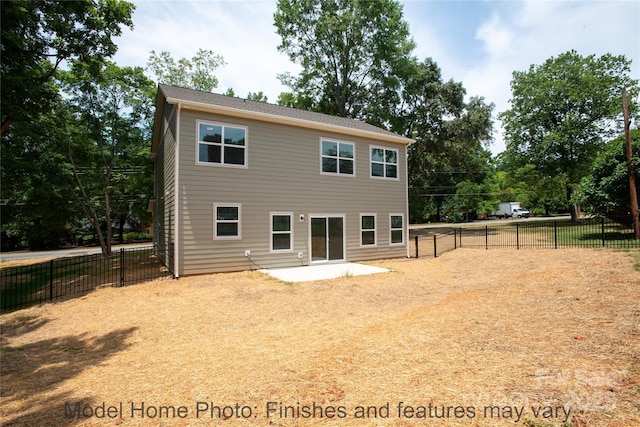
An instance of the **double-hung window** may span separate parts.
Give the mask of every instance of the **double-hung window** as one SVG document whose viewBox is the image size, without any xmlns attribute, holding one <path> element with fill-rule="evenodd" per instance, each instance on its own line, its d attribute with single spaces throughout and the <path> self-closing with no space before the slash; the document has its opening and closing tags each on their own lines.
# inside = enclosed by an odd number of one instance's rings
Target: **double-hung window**
<svg viewBox="0 0 640 427">
<path fill-rule="evenodd" d="M 321 140 L 321 170 L 323 174 L 355 175 L 355 159 L 354 144 L 350 143 L 327 140 Z"/>
<path fill-rule="evenodd" d="M 370 149 L 371 155 L 371 177 L 398 179 L 398 151 L 399 150 L 372 146 Z"/>
<path fill-rule="evenodd" d="M 390 214 L 390 244 L 404 244 L 404 215 L 400 214 Z"/>
<path fill-rule="evenodd" d="M 271 224 L 271 251 L 275 252 L 286 251 L 291 251 L 293 248 L 292 213 L 284 213 L 276 212 L 270 214 Z"/>
<path fill-rule="evenodd" d="M 241 204 L 214 204 L 214 237 L 217 239 L 237 239 L 241 238 Z"/>
<path fill-rule="evenodd" d="M 202 122 L 198 122 L 198 139 L 197 162 L 200 164 L 213 164 L 240 167 L 245 167 L 247 155 L 247 129 L 243 127 L 232 126 L 220 124 Z"/>
<path fill-rule="evenodd" d="M 376 246 L 376 214 L 360 214 L 361 236 L 361 246 Z"/>
</svg>

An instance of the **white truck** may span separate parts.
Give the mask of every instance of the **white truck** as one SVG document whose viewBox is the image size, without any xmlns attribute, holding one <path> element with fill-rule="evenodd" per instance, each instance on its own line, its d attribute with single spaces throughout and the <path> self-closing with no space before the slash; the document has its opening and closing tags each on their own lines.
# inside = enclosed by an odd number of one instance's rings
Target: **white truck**
<svg viewBox="0 0 640 427">
<path fill-rule="evenodd" d="M 502 217 L 523 218 L 527 218 L 530 216 L 530 212 L 528 210 L 521 208 L 520 203 L 518 202 L 505 202 L 501 203 L 498 210 L 491 213 L 492 216 Z"/>
</svg>

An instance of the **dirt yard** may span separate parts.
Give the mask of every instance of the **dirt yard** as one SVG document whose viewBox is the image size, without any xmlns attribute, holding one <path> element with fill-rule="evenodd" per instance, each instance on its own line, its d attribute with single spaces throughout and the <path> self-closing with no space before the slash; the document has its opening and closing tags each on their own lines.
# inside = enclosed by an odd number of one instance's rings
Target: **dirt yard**
<svg viewBox="0 0 640 427">
<path fill-rule="evenodd" d="M 116 289 L 101 289 L 79 299 L 32 308 L 1 316 L 2 338 L 0 421 L 5 426 L 140 426 L 533 426 L 640 426 L 640 273 L 633 266 L 640 261 L 640 253 L 605 250 L 486 250 L 460 249 L 436 258 L 389 260 L 371 263 L 393 269 L 390 273 L 293 284 L 281 282 L 255 271 L 165 280 Z"/>
</svg>

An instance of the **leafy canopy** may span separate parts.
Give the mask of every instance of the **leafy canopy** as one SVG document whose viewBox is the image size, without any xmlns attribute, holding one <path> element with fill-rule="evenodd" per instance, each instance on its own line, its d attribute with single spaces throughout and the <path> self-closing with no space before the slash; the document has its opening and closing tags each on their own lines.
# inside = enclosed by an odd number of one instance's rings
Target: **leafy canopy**
<svg viewBox="0 0 640 427">
<path fill-rule="evenodd" d="M 132 210 L 134 205 L 142 205 L 150 196 L 151 182 L 138 176 L 151 171 L 150 159 L 145 155 L 147 151 L 152 119 L 154 87 L 153 82 L 144 75 L 141 67 L 120 67 L 106 60 L 97 76 L 91 77 L 86 63 L 75 61 L 69 71 L 60 73 L 60 83 L 66 97 L 59 100 L 55 114 L 58 119 L 58 124 L 54 139 L 66 157 L 62 171 L 67 177 L 69 192 L 93 226 L 105 255 L 111 252 L 112 231 L 108 225 L 102 233 L 102 221 L 109 225 L 113 223 L 115 213 L 124 219 Z"/>
<path fill-rule="evenodd" d="M 535 165 L 548 174 L 566 172 L 573 183 L 578 182 L 602 148 L 603 140 L 620 131 L 622 122 L 621 91 L 626 87 L 632 100 L 638 93 L 638 81 L 630 78 L 630 61 L 623 56 L 604 55 L 598 58 L 594 55 L 583 57 L 572 50 L 555 58 L 550 58 L 540 66 L 532 65 L 527 72 L 514 72 L 511 84 L 512 91 L 511 108 L 499 115 L 504 125 L 507 147 L 516 158 Z M 631 105 L 631 111 L 636 112 L 636 105 Z"/>
<path fill-rule="evenodd" d="M 409 147 L 408 153 L 410 217 L 412 221 L 422 221 L 431 209 L 439 211 L 446 206 L 475 210 L 481 208 L 481 200 L 492 200 L 491 194 L 483 194 L 480 201 L 472 203 L 463 202 L 461 196 L 470 187 L 484 183 L 490 169 L 490 153 L 487 148 L 491 140 L 493 104 L 486 104 L 483 98 L 473 97 L 465 101 L 466 91 L 461 82 L 443 81 L 440 68 L 431 58 L 416 64 L 414 70 L 403 82 L 402 99 L 390 115 L 394 130 L 413 137 L 416 142 Z M 466 180 L 467 184 L 458 192 L 456 185 Z M 451 195 L 457 192 L 458 200 L 452 200 Z M 476 189 L 471 193 L 488 193 Z"/>
<path fill-rule="evenodd" d="M 386 88 L 397 86 L 397 76 L 401 70 L 401 64 L 407 60 L 415 45 L 410 37 L 408 25 L 403 19 L 402 8 L 398 2 L 391 0 L 368 1 L 360 0 L 279 0 L 274 15 L 276 30 L 282 39 L 278 49 L 288 55 L 292 61 L 303 66 L 300 75 L 296 77 L 288 74 L 280 76 L 282 82 L 293 90 L 295 97 L 283 98 L 282 102 L 289 103 L 298 99 L 311 99 L 315 110 L 344 117 L 361 118 L 376 92 Z"/>
<path fill-rule="evenodd" d="M 626 145 L 625 136 L 620 136 L 608 144 L 606 150 L 595 162 L 589 175 L 582 180 L 579 190 L 575 196 L 575 201 L 593 213 L 615 215 L 616 219 L 631 222 L 630 209 L 631 205 L 630 200 L 629 177 L 627 165 Z M 640 194 L 640 130 L 631 130 L 632 153 L 632 165 L 636 178 L 637 194 Z"/>
<path fill-rule="evenodd" d="M 0 8 L 1 36 L 0 96 L 2 108 L 2 127 L 0 133 L 4 133 L 13 122 L 33 120 L 40 113 L 47 110 L 58 94 L 50 81 L 62 64 L 73 59 L 79 59 L 88 64 L 93 73 L 98 71 L 100 61 L 113 55 L 117 48 L 112 38 L 121 35 L 122 25 L 132 28 L 131 15 L 135 7 L 129 2 L 117 0 L 85 0 L 69 1 L 47 0 L 16 0 L 3 2 Z"/>
<path fill-rule="evenodd" d="M 625 87 L 631 99 L 635 99 L 639 91 L 638 81 L 629 77 L 631 63 L 623 56 L 604 55 L 598 58 L 594 55 L 583 57 L 572 50 L 556 57 L 552 57 L 539 66 L 533 65 L 525 72 L 514 72 L 511 84 L 512 91 L 511 108 L 499 115 L 504 126 L 507 149 L 504 158 L 510 162 L 513 169 L 530 164 L 544 177 L 550 178 L 562 174 L 566 175 L 565 197 L 568 203 L 576 186 L 587 173 L 592 163 L 602 150 L 604 141 L 620 131 L 622 123 L 621 93 Z M 577 219 L 577 208 L 572 206 L 572 218 Z M 638 107 L 632 103 L 629 110 L 634 114 Z"/>
<path fill-rule="evenodd" d="M 219 83 L 217 77 L 213 73 L 214 70 L 226 64 L 222 56 L 214 53 L 213 51 L 200 48 L 196 54 L 192 59 L 182 58 L 176 61 L 168 51 L 162 51 L 158 53 L 151 51 L 150 56 L 147 62 L 147 69 L 151 71 L 156 77 L 158 83 L 161 83 L 209 92 L 218 86 Z"/>
</svg>

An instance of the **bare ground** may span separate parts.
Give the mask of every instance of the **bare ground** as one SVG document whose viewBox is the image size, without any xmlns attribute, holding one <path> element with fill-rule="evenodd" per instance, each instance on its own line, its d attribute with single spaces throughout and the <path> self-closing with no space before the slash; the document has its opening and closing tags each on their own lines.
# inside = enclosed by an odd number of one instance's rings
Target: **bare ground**
<svg viewBox="0 0 640 427">
<path fill-rule="evenodd" d="M 485 250 L 459 249 L 436 259 L 386 260 L 372 264 L 394 269 L 391 273 L 294 284 L 283 283 L 255 271 L 157 281 L 125 288 L 101 289 L 79 299 L 27 309 L 0 317 L 2 329 L 0 420 L 6 426 L 108 425 L 192 426 L 419 426 L 491 426 L 496 425 L 563 426 L 640 426 L 640 273 L 633 268 L 639 252 L 579 249 L 563 250 Z"/>
</svg>

